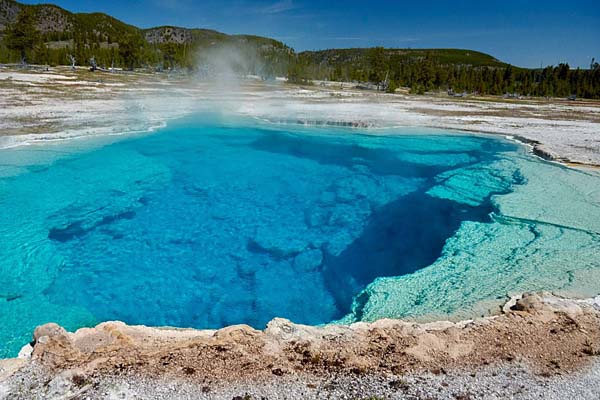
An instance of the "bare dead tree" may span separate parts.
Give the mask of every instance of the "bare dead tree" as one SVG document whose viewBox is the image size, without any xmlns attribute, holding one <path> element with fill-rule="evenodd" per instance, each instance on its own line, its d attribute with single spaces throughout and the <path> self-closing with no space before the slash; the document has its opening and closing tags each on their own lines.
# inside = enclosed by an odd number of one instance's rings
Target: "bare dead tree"
<svg viewBox="0 0 600 400">
<path fill-rule="evenodd" d="M 92 56 L 89 61 L 90 65 L 90 70 L 91 72 L 95 72 L 97 69 L 97 64 L 95 59 L 96 58 Z"/>
<path fill-rule="evenodd" d="M 72 71 L 76 69 L 75 64 L 76 66 L 76 58 L 72 55 L 70 54 L 68 57 L 71 64 Z"/>
</svg>

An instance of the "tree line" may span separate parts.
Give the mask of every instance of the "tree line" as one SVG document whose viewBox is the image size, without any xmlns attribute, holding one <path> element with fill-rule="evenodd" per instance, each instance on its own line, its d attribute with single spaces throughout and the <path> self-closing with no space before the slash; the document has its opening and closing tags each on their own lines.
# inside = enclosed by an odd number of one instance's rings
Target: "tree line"
<svg viewBox="0 0 600 400">
<path fill-rule="evenodd" d="M 442 90 L 497 95 L 507 93 L 543 97 L 565 97 L 574 95 L 585 98 L 600 99 L 600 64 L 593 59 L 589 69 L 573 69 L 567 64 L 537 69 L 520 68 L 499 62 L 481 53 L 472 52 L 477 56 L 468 59 L 454 50 L 438 50 L 434 53 L 421 50 L 409 58 L 401 52 L 379 47 L 370 49 L 340 50 L 297 54 L 285 46 L 266 45 L 260 41 L 247 37 L 240 40 L 223 35 L 219 43 L 233 50 L 239 55 L 232 70 L 241 74 L 256 74 L 266 79 L 285 75 L 291 83 L 308 83 L 313 80 L 346 81 L 372 83 L 393 92 L 397 87 L 405 87 L 418 94 Z M 92 58 L 98 67 L 132 69 L 143 67 L 159 70 L 171 70 L 175 69 L 194 70 L 211 65 L 211 54 L 202 42 L 182 43 L 167 42 L 153 45 L 146 41 L 143 32 L 132 27 L 107 35 L 80 30 L 42 34 L 37 30 L 34 11 L 24 8 L 19 14 L 16 21 L 6 29 L 0 43 L 0 63 L 16 63 L 23 62 L 46 65 L 66 65 L 74 59 L 78 65 L 89 65 Z"/>
<path fill-rule="evenodd" d="M 600 99 L 600 65 L 593 58 L 589 69 L 573 69 L 567 64 L 536 69 L 519 68 L 508 64 L 475 65 L 443 62 L 432 54 L 426 54 L 421 57 L 409 57 L 378 47 L 369 50 L 350 59 L 335 56 L 335 50 L 328 51 L 327 59 L 315 59 L 314 54 L 299 54 L 290 68 L 290 79 L 297 82 L 303 82 L 313 79 L 347 82 L 357 82 L 386 83 L 387 91 L 393 91 L 398 87 L 407 87 L 414 93 L 423 93 L 428 91 L 451 90 L 455 92 L 464 92 L 497 95 L 509 93 L 526 96 L 555 97 L 565 97 L 573 95 L 586 98 Z"/>
</svg>

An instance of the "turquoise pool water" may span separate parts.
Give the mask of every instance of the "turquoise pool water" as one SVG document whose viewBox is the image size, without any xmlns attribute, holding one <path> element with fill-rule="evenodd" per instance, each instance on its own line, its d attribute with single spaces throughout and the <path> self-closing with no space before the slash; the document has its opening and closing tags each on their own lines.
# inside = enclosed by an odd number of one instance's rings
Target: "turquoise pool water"
<svg viewBox="0 0 600 400">
<path fill-rule="evenodd" d="M 583 294 L 600 292 L 600 200 L 598 175 L 575 171 L 536 160 L 514 143 L 496 138 L 418 129 L 386 132 L 375 136 L 347 130 L 277 129 L 248 125 L 227 126 L 201 117 L 177 123 L 157 133 L 109 142 L 103 139 L 57 143 L 0 151 L 0 357 L 14 356 L 38 324 L 55 321 L 71 330 L 109 320 L 121 320 L 131 324 L 208 328 L 244 323 L 260 328 L 276 316 L 307 324 L 322 324 L 337 320 L 348 322 L 389 317 L 472 315 L 513 291 L 542 288 Z"/>
</svg>

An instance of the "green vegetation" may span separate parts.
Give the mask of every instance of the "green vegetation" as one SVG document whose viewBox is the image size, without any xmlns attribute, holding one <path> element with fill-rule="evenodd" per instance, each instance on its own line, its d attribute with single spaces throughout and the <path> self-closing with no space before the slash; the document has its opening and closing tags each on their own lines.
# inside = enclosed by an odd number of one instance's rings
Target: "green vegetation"
<svg viewBox="0 0 600 400">
<path fill-rule="evenodd" d="M 18 14 L 16 22 L 13 25 L 9 26 L 5 33 L 5 40 L 8 49 L 17 53 L 22 61 L 26 60 L 27 52 L 31 50 L 39 50 L 35 47 L 39 45 L 38 33 L 35 27 L 35 21 L 33 13 L 28 10 L 24 10 Z"/>
<path fill-rule="evenodd" d="M 285 74 L 293 51 L 282 43 L 268 38 L 245 35 L 228 35 L 211 30 L 170 27 L 161 27 L 143 30 L 101 13 L 74 14 L 54 5 L 24 5 L 11 0 L 0 0 L 0 63 L 18 63 L 25 61 L 32 64 L 51 65 L 61 65 L 70 64 L 70 55 L 75 58 L 77 65 L 89 66 L 91 57 L 100 68 L 119 67 L 125 69 L 143 68 L 163 70 L 198 68 L 214 53 L 214 49 L 226 49 L 232 53 L 237 53 L 239 59 L 234 68 L 235 72 L 260 75 L 266 78 Z"/>
<path fill-rule="evenodd" d="M 54 5 L 24 5 L 11 0 L 0 0 L 0 63 L 18 63 L 24 61 L 35 64 L 56 65 L 69 64 L 72 55 L 78 65 L 89 65 L 92 57 L 99 68 L 119 67 L 130 70 L 141 67 L 157 70 L 200 70 L 208 74 L 223 70 L 223 61 L 233 73 L 258 75 L 266 79 L 286 75 L 291 83 L 307 84 L 314 80 L 347 81 L 367 83 L 391 93 L 399 87 L 408 88 L 411 93 L 422 94 L 428 91 L 446 90 L 457 93 L 463 92 L 500 95 L 505 93 L 536 96 L 600 98 L 600 66 L 594 60 L 589 69 L 572 69 L 566 64 L 538 69 L 525 69 L 512 66 L 481 52 L 457 49 L 386 49 L 379 47 L 368 49 L 336 49 L 297 53 L 282 43 L 268 38 L 245 35 L 227 35 L 216 31 L 203 29 L 189 29 L 167 26 L 141 30 L 102 13 L 74 14 Z"/>
<path fill-rule="evenodd" d="M 418 50 L 374 48 L 370 49 L 352 49 L 330 50 L 300 53 L 298 64 L 306 66 L 306 71 L 296 73 L 306 75 L 314 79 L 337 81 L 353 81 L 378 83 L 386 81 L 388 92 L 400 86 L 410 88 L 412 93 L 421 94 L 427 91 L 438 90 L 451 90 L 455 92 L 474 92 L 499 95 L 506 93 L 518 93 L 522 95 L 567 97 L 574 94 L 580 97 L 593 98 L 600 98 L 600 67 L 594 60 L 589 70 L 571 69 L 567 64 L 541 69 L 530 69 L 518 68 L 499 61 L 488 55 L 468 50 L 444 49 Z"/>
</svg>

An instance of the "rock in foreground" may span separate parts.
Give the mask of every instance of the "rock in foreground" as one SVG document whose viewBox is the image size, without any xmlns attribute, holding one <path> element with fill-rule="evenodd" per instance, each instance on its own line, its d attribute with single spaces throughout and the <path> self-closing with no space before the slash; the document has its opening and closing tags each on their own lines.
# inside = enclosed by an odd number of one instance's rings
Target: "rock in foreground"
<svg viewBox="0 0 600 400">
<path fill-rule="evenodd" d="M 401 398 L 429 394 L 435 398 L 466 398 L 515 396 L 525 398 L 552 390 L 580 390 L 576 398 L 587 398 L 586 391 L 600 389 L 597 358 L 600 353 L 600 309 L 592 302 L 563 299 L 544 293 L 524 295 L 507 303 L 501 315 L 473 321 L 417 324 L 396 320 L 386 320 L 342 326 L 313 327 L 298 325 L 282 319 L 273 320 L 263 332 L 244 326 L 235 326 L 213 331 L 150 328 L 111 322 L 69 333 L 55 324 L 49 324 L 35 329 L 32 353 L 21 359 L 5 360 L 0 363 L 0 398 L 228 398 L 336 398 L 345 394 L 351 398 Z M 572 377 L 573 388 L 561 382 L 562 376 Z"/>
</svg>

